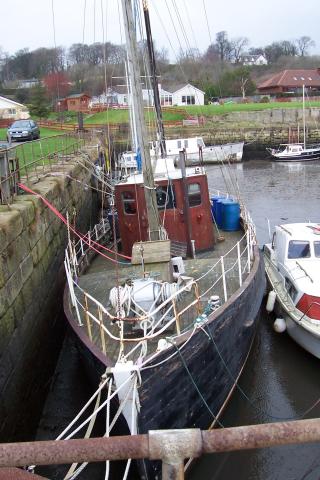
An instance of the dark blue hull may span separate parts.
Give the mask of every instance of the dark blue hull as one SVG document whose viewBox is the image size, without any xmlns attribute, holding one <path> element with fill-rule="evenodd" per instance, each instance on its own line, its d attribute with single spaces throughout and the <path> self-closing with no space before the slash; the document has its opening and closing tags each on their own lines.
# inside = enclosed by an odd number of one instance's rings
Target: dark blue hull
<svg viewBox="0 0 320 480">
<path fill-rule="evenodd" d="M 161 429 L 190 428 L 194 427 L 207 429 L 221 413 L 231 394 L 249 353 L 256 329 L 258 314 L 265 290 L 265 277 L 263 259 L 256 249 L 256 259 L 251 272 L 242 286 L 217 312 L 212 314 L 202 329 L 198 329 L 182 350 L 170 359 L 173 352 L 171 348 L 159 354 L 154 361 L 155 366 L 141 371 L 141 385 L 139 389 L 139 397 L 141 408 L 138 420 L 139 433 L 146 433 L 150 430 Z M 107 366 L 100 355 L 96 354 L 79 336 L 79 344 L 92 380 L 97 382 Z M 149 480 L 161 477 L 161 462 L 139 462 L 140 478 Z M 65 295 L 65 305 L 67 315 L 73 328 L 77 331 L 66 302 L 67 295 Z M 186 337 L 181 339 L 182 344 L 189 337 L 185 333 Z"/>
</svg>

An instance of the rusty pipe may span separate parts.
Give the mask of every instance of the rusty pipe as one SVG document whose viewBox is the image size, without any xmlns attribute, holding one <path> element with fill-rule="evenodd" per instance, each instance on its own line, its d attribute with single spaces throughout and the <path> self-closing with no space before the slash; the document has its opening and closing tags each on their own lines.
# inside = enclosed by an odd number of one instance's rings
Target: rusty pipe
<svg viewBox="0 0 320 480">
<path fill-rule="evenodd" d="M 304 420 L 274 423 L 218 429 L 207 431 L 202 431 L 202 453 L 222 452 L 249 449 L 263 448 L 267 447 L 294 444 L 320 442 L 320 419 L 311 419 L 309 420 Z"/>
<path fill-rule="evenodd" d="M 68 464 L 75 462 L 97 462 L 109 460 L 121 460 L 129 458 L 137 459 L 142 458 L 148 458 L 149 454 L 148 441 L 148 435 L 137 435 L 133 436 L 119 436 L 104 438 L 81 439 L 50 441 L 43 441 L 0 444 L 0 467 L 12 466 L 41 465 Z"/>
<path fill-rule="evenodd" d="M 0 467 L 23 466 L 32 464 L 41 465 L 66 464 L 76 462 L 96 462 L 108 460 L 139 459 L 146 458 L 163 460 L 167 466 L 176 468 L 177 475 L 180 467 L 174 467 L 174 465 L 180 465 L 182 460 L 189 457 L 196 457 L 204 453 L 209 453 L 269 447 L 273 446 L 316 442 L 320 442 L 320 419 L 294 421 L 264 424 L 203 431 L 197 429 L 153 431 L 146 435 L 121 436 L 102 438 L 32 442 L 5 444 L 0 444 Z"/>
</svg>

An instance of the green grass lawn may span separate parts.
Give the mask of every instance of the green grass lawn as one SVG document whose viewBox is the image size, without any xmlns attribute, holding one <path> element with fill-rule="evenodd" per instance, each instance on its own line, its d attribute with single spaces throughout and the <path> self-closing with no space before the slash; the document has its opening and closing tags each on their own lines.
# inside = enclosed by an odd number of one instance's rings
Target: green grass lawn
<svg viewBox="0 0 320 480">
<path fill-rule="evenodd" d="M 239 104 L 233 103 L 226 103 L 222 105 L 186 106 L 185 109 L 190 115 L 203 115 L 208 116 L 213 115 L 217 115 L 234 112 L 243 112 L 264 110 L 271 109 L 280 109 L 295 108 L 302 109 L 302 102 L 295 101 L 297 102 L 280 102 L 258 103 Z M 320 107 L 320 101 L 311 101 L 306 103 L 306 107 Z"/>
<path fill-rule="evenodd" d="M 177 107 L 177 112 L 174 111 L 174 107 L 171 107 L 168 112 L 164 107 L 162 114 L 165 122 L 176 121 L 181 121 L 191 115 L 203 115 L 207 117 L 215 115 L 222 115 L 228 113 L 237 112 L 260 111 L 262 110 L 295 108 L 302 109 L 302 102 L 272 102 L 268 103 L 250 103 L 246 104 L 226 103 L 222 105 L 211 105 L 195 106 Z M 129 123 L 129 115 L 128 110 L 124 109 L 115 110 L 109 109 L 111 110 L 92 114 L 86 115 L 84 119 L 84 123 L 89 126 L 91 124 L 124 123 Z M 145 111 L 145 118 L 149 121 L 154 121 L 155 118 L 153 110 Z M 306 104 L 307 107 L 320 107 L 320 101 L 308 101 Z M 183 114 L 182 110 L 185 110 L 185 114 Z"/>
<path fill-rule="evenodd" d="M 110 109 L 110 110 L 93 114 L 87 115 L 85 117 L 84 122 L 86 125 L 95 124 L 120 123 L 129 123 L 129 113 L 127 109 L 123 109 L 115 110 Z M 164 121 L 180 121 L 188 115 L 182 115 L 181 111 L 173 112 L 175 111 L 166 112 L 164 109 L 163 113 L 163 117 Z M 145 113 L 145 117 L 147 121 L 155 121 L 155 115 L 152 110 L 146 110 Z"/>
</svg>

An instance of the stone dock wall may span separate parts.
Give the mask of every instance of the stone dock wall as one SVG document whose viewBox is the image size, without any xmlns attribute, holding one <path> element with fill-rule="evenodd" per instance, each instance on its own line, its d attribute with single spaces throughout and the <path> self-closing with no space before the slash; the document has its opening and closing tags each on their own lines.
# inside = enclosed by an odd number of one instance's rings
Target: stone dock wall
<svg viewBox="0 0 320 480">
<path fill-rule="evenodd" d="M 18 195 L 10 206 L 0 205 L 0 412 L 1 418 L 0 441 L 28 440 L 36 428 L 45 396 L 43 385 L 49 383 L 63 337 L 64 325 L 62 309 L 62 298 L 65 279 L 63 263 L 67 237 L 66 226 L 44 204 L 41 200 L 33 195 Z M 84 183 L 90 183 L 90 172 L 77 162 L 83 162 L 83 157 L 79 156 L 52 167 L 53 172 L 35 184 L 31 188 L 42 195 L 61 212 L 71 214 L 76 211 L 76 227 L 84 233 L 94 222 L 97 211 L 97 196 L 90 188 L 86 189 L 79 183 L 65 176 L 68 175 Z M 97 160 L 97 148 L 91 148 L 87 153 L 86 159 Z"/>
<path fill-rule="evenodd" d="M 303 136 L 303 126 L 302 109 L 287 108 L 285 109 L 275 109 L 241 112 L 233 112 L 207 117 L 203 125 L 192 125 L 184 126 L 174 123 L 165 124 L 165 135 L 167 139 L 184 138 L 196 136 L 201 136 L 207 145 L 218 145 L 233 142 L 245 142 L 249 146 L 246 151 L 263 151 L 267 147 L 276 146 L 280 143 L 289 143 L 289 130 L 296 138 L 299 129 L 299 138 L 301 143 Z M 307 143 L 320 143 L 320 108 L 305 108 L 306 126 L 306 137 Z M 128 140 L 129 124 L 119 125 L 119 129 L 112 132 L 112 140 L 119 151 L 128 148 Z M 154 140 L 154 128 L 149 128 L 149 141 Z"/>
</svg>

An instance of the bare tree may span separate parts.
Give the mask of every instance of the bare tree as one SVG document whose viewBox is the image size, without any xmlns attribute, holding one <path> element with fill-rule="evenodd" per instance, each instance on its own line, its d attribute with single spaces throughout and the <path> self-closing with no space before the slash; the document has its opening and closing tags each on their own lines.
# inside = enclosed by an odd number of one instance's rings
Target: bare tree
<svg viewBox="0 0 320 480">
<path fill-rule="evenodd" d="M 244 53 L 245 48 L 249 45 L 249 41 L 247 37 L 237 37 L 239 38 L 232 39 L 231 42 L 231 55 L 235 63 L 240 63 L 241 59 L 241 58 Z"/>
<path fill-rule="evenodd" d="M 219 55 L 221 61 L 225 61 L 230 60 L 230 59 L 232 48 L 231 42 L 228 39 L 228 35 L 226 31 L 221 31 L 216 34 L 216 42 L 217 48 Z"/>
<path fill-rule="evenodd" d="M 303 57 L 307 55 L 308 55 L 308 51 L 310 48 L 315 46 L 315 42 L 308 36 L 303 36 L 296 40 L 296 45 L 297 51 L 299 56 Z"/>
<path fill-rule="evenodd" d="M 209 45 L 209 46 L 204 54 L 203 59 L 208 62 L 213 63 L 214 63 L 218 62 L 220 58 L 218 49 L 217 44 L 213 43 Z"/>
</svg>

